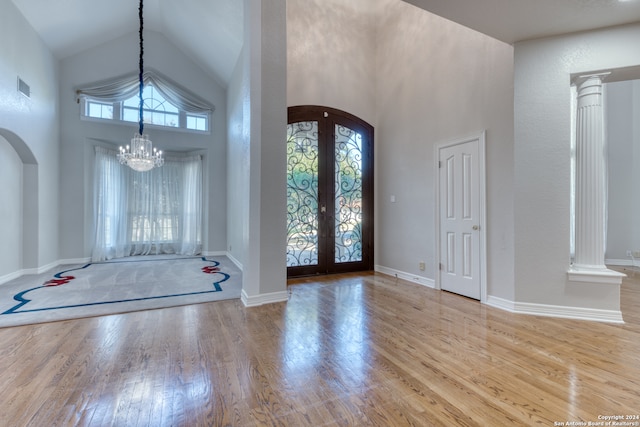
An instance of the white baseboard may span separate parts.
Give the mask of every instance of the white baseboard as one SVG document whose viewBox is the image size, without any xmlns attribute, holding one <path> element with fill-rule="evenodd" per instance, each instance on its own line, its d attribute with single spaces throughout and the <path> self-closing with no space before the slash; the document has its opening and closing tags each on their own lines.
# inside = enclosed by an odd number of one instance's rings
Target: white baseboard
<svg viewBox="0 0 640 427">
<path fill-rule="evenodd" d="M 634 262 L 634 260 L 624 259 L 606 259 L 605 261 L 605 265 L 622 266 L 635 267 L 640 266 L 640 259 Z"/>
<path fill-rule="evenodd" d="M 25 275 L 24 270 L 21 270 L 14 272 L 0 277 L 0 285 L 1 285 L 15 279 L 19 278 L 24 275 Z"/>
<path fill-rule="evenodd" d="M 243 268 L 242 263 L 241 263 L 232 255 L 228 252 L 227 251 L 226 256 L 240 269 L 238 270 L 243 271 Z"/>
<path fill-rule="evenodd" d="M 203 250 L 202 255 L 205 256 L 228 256 L 227 252 L 225 251 L 212 251 L 204 252 Z"/>
<path fill-rule="evenodd" d="M 501 298 L 489 295 L 486 300 L 485 304 L 495 308 L 497 308 L 514 313 L 516 313 L 516 309 L 515 302 Z"/>
<path fill-rule="evenodd" d="M 59 260 L 57 265 L 56 266 L 56 267 L 60 265 L 79 264 L 83 264 L 90 263 L 92 258 L 88 257 L 86 258 L 81 258 L 71 259 Z"/>
<path fill-rule="evenodd" d="M 212 251 L 210 252 L 202 252 L 203 257 L 204 256 L 225 256 L 235 264 L 239 269 L 241 272 L 243 269 L 242 264 L 231 254 L 229 252 L 223 251 Z"/>
<path fill-rule="evenodd" d="M 528 303 L 516 302 L 493 296 L 488 296 L 486 304 L 493 307 L 515 313 L 550 317 L 616 323 L 624 323 L 621 312 L 614 310 L 607 310 L 595 309 Z M 435 282 L 431 279 L 421 277 L 386 267 L 375 265 L 375 271 L 409 281 L 427 286 L 431 288 L 435 288 Z"/>
<path fill-rule="evenodd" d="M 254 307 L 263 305 L 268 304 L 280 302 L 284 302 L 288 301 L 289 295 L 287 291 L 283 291 L 271 293 L 252 296 L 248 296 L 243 288 L 241 295 L 241 300 L 245 307 Z"/>
<path fill-rule="evenodd" d="M 413 274 L 404 272 L 390 268 L 378 265 L 375 266 L 375 271 L 381 273 L 394 277 L 397 277 L 404 280 L 422 285 L 431 288 L 435 288 L 435 280 Z"/>
<path fill-rule="evenodd" d="M 58 267 L 62 263 L 59 261 L 55 261 L 53 262 L 36 268 L 24 269 L 22 270 L 25 276 L 26 275 L 32 275 L 41 274 L 46 272 L 51 269 Z"/>
<path fill-rule="evenodd" d="M 27 275 L 35 275 L 42 274 L 61 265 L 78 264 L 82 264 L 90 262 L 90 258 L 79 258 L 77 259 L 68 259 L 60 260 L 35 268 L 22 269 L 4 276 L 0 277 L 0 285 L 21 277 Z"/>
<path fill-rule="evenodd" d="M 606 310 L 552 305 L 516 302 L 507 300 L 493 296 L 488 296 L 486 303 L 487 305 L 514 313 L 550 317 L 615 323 L 624 323 L 620 310 Z"/>
<path fill-rule="evenodd" d="M 202 252 L 203 257 L 204 256 L 225 256 L 237 266 L 240 270 L 241 271 L 243 270 L 242 265 L 235 257 L 228 252 L 226 251 L 210 251 L 208 252 Z"/>
</svg>

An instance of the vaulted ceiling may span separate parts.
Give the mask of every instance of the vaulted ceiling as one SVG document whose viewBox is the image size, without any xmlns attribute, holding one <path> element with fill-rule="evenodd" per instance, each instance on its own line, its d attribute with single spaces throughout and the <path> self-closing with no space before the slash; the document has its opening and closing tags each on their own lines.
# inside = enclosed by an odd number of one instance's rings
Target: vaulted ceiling
<svg viewBox="0 0 640 427">
<path fill-rule="evenodd" d="M 510 44 L 523 40 L 624 24 L 640 21 L 640 0 L 404 0 L 412 4 Z M 243 0 L 146 0 L 144 6 L 145 28 L 161 32 L 197 63 L 220 80 L 228 83 L 242 47 L 243 39 Z M 137 30 L 138 26 L 138 2 L 130 0 L 89 1 L 85 0 L 12 0 L 58 58 L 63 58 Z M 355 12 L 360 12 L 370 4 L 379 4 L 380 0 L 307 0 L 329 3 L 341 2 L 352 5 Z"/>
<path fill-rule="evenodd" d="M 195 62 L 222 82 L 228 83 L 243 44 L 243 0 L 144 0 L 144 28 L 162 33 Z M 83 0 L 11 0 L 35 29 L 57 58 L 61 59 L 138 30 L 138 0 L 111 0 L 105 1 Z"/>
</svg>

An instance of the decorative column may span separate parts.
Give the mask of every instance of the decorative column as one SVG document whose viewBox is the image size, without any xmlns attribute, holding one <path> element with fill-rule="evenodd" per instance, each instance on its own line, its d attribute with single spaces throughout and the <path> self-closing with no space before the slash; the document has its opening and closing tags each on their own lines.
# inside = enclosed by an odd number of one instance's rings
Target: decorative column
<svg viewBox="0 0 640 427">
<path fill-rule="evenodd" d="M 579 76 L 575 81 L 577 93 L 576 141 L 575 220 L 575 262 L 569 273 L 571 280 L 619 283 L 624 275 L 607 269 L 605 265 L 606 227 L 606 187 L 607 179 L 604 126 L 603 87 L 603 80 L 609 73 Z"/>
</svg>

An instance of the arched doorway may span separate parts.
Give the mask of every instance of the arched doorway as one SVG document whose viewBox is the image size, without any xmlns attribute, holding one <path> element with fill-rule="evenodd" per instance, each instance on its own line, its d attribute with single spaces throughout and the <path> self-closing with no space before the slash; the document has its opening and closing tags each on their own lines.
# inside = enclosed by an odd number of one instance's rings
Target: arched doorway
<svg viewBox="0 0 640 427">
<path fill-rule="evenodd" d="M 287 157 L 287 257 L 288 277 L 307 275 L 369 270 L 373 268 L 373 127 L 364 121 L 346 112 L 331 108 L 318 106 L 297 106 L 288 108 Z"/>
<path fill-rule="evenodd" d="M 38 268 L 38 217 L 39 213 L 38 192 L 38 165 L 35 156 L 23 139 L 13 132 L 5 128 L 0 128 L 0 137 L 6 140 L 5 147 L 10 146 L 17 156 L 22 165 L 21 177 L 14 178 L 21 180 L 16 198 L 22 199 L 20 209 L 21 213 L 22 225 L 18 232 L 20 242 L 14 242 L 13 250 L 18 249 L 14 246 L 21 246 L 21 261 L 5 267 L 10 270 L 14 270 L 18 266 L 20 271 Z M 15 228 L 15 223 L 9 225 Z"/>
</svg>

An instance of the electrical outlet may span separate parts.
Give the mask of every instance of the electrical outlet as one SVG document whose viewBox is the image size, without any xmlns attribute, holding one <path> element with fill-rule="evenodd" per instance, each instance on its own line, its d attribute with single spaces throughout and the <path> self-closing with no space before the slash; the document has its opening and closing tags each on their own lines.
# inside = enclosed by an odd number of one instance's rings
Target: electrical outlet
<svg viewBox="0 0 640 427">
<path fill-rule="evenodd" d="M 640 258 L 640 251 L 638 250 L 634 251 L 633 252 L 633 257 L 636 258 Z"/>
<path fill-rule="evenodd" d="M 420 261 L 422 262 L 419 262 L 419 269 L 422 271 L 424 271 L 426 267 L 424 261 Z"/>
<path fill-rule="evenodd" d="M 629 257 L 633 256 L 632 255 L 632 251 L 631 250 L 627 250 L 626 252 L 626 256 Z"/>
</svg>

